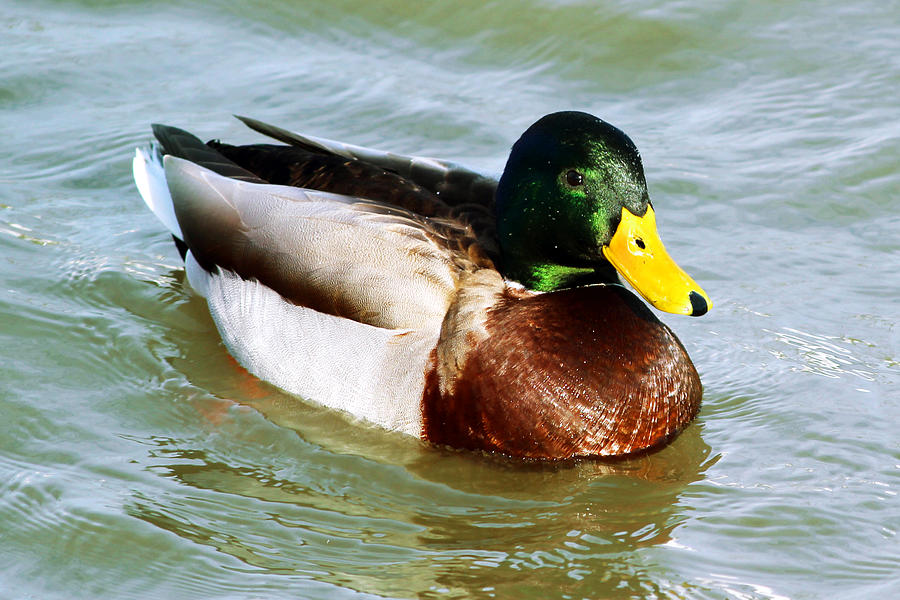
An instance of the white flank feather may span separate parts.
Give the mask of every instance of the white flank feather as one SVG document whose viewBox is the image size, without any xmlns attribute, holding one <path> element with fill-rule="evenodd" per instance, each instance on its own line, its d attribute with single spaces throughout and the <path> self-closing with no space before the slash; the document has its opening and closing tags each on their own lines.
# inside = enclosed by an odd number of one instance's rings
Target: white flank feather
<svg viewBox="0 0 900 600">
<path fill-rule="evenodd" d="M 305 399 L 346 412 L 386 428 L 419 437 L 422 430 L 422 393 L 428 357 L 438 341 L 439 331 L 417 331 L 381 328 L 326 314 L 290 303 L 277 293 L 255 280 L 245 280 L 232 272 L 220 270 L 212 274 L 201 269 L 192 258 L 187 265 L 192 287 L 206 292 L 211 313 L 227 348 L 239 363 L 256 376 Z M 194 280 L 206 277 L 204 282 Z"/>
</svg>

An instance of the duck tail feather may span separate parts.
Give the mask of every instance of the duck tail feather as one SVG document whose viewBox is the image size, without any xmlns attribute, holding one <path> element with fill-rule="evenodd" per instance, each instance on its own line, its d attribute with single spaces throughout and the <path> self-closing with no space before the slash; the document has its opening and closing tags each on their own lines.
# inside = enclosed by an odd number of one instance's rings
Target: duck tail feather
<svg viewBox="0 0 900 600">
<path fill-rule="evenodd" d="M 147 148 L 137 148 L 133 161 L 133 172 L 135 183 L 141 196 L 146 204 L 177 240 L 183 242 L 184 237 L 175 214 L 173 201 L 167 185 L 161 151 L 155 144 Z"/>
<path fill-rule="evenodd" d="M 220 175 L 231 178 L 254 183 L 267 183 L 267 182 L 227 158 L 215 149 L 208 145 L 192 134 L 179 128 L 160 124 L 153 124 L 152 128 L 155 136 L 161 145 L 163 153 L 187 160 L 211 170 Z"/>
</svg>

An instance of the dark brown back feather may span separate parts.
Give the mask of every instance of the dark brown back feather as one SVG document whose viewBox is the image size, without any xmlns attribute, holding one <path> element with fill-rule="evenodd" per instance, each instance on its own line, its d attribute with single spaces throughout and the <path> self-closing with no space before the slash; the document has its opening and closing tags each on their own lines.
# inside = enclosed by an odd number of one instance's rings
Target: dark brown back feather
<svg viewBox="0 0 900 600">
<path fill-rule="evenodd" d="M 403 155 L 334 143 L 331 147 L 323 140 L 317 140 L 247 117 L 235 116 L 249 127 L 262 134 L 287 144 L 315 153 L 338 155 L 345 158 L 358 159 L 389 171 L 438 195 L 447 206 L 460 207 L 467 205 L 482 207 L 493 215 L 494 198 L 497 187 L 496 180 L 460 165 L 446 161 Z"/>
<path fill-rule="evenodd" d="M 207 145 L 268 183 L 312 189 L 388 203 L 401 207 L 426 217 L 447 217 L 449 208 L 429 191 L 396 174 L 366 162 L 307 150 L 300 147 L 263 144 L 235 146 L 212 140 Z"/>
</svg>

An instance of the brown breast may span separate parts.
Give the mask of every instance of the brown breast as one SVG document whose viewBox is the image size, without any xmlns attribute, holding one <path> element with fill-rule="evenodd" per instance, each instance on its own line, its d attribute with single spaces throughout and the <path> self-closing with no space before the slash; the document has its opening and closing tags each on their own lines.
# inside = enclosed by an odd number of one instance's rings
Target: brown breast
<svg viewBox="0 0 900 600">
<path fill-rule="evenodd" d="M 685 427 L 698 412 L 702 393 L 700 378 L 679 340 L 638 298 L 621 286 L 611 285 L 579 288 L 519 298 L 508 292 L 488 314 L 486 325 L 488 335 L 476 343 L 467 356 L 454 384 L 441 383 L 437 367 L 427 374 L 423 403 L 423 436 L 432 442 L 462 448 L 502 452 L 516 457 L 560 459 L 578 456 L 608 456 L 634 453 L 663 444 Z"/>
</svg>

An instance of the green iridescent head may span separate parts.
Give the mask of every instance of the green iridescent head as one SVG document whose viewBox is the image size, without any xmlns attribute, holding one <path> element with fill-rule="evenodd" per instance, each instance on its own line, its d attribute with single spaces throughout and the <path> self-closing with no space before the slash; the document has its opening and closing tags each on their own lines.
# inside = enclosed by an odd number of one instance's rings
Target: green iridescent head
<svg viewBox="0 0 900 600">
<path fill-rule="evenodd" d="M 626 134 L 603 120 L 583 112 L 560 112 L 545 116 L 532 125 L 514 145 L 498 187 L 496 196 L 497 230 L 503 268 L 506 275 L 531 289 L 548 291 L 590 283 L 617 281 L 616 270 L 653 304 L 662 310 L 697 315 L 705 313 L 710 304 L 707 296 L 666 254 L 655 228 L 655 218 L 648 194 L 642 163 L 635 145 Z"/>
<path fill-rule="evenodd" d="M 530 127 L 514 145 L 497 190 L 498 233 L 505 271 L 529 288 L 546 291 L 569 286 L 601 269 L 600 277 L 610 274 L 608 263 L 603 256 L 602 247 L 609 242 L 618 224 L 623 205 L 636 215 L 644 215 L 649 199 L 642 164 L 636 146 L 623 132 L 599 118 L 580 112 L 560 112 L 545 116 Z"/>
</svg>

